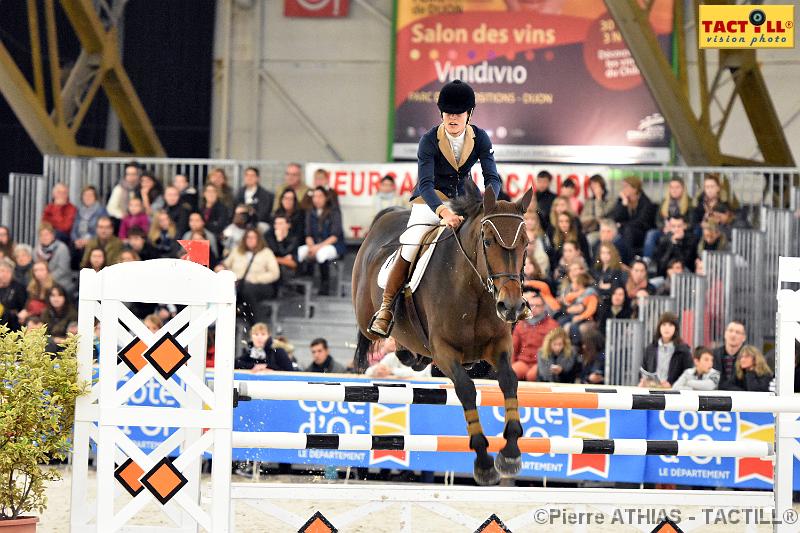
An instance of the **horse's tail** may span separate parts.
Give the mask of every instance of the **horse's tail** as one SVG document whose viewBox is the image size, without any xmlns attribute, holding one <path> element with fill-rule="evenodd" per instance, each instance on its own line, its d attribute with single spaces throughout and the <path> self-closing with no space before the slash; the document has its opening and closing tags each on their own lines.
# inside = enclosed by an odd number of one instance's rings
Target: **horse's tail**
<svg viewBox="0 0 800 533">
<path fill-rule="evenodd" d="M 368 338 L 359 330 L 357 334 L 357 344 L 354 359 L 353 366 L 357 374 L 363 374 L 366 370 L 368 366 L 368 351 L 372 341 Z"/>
</svg>

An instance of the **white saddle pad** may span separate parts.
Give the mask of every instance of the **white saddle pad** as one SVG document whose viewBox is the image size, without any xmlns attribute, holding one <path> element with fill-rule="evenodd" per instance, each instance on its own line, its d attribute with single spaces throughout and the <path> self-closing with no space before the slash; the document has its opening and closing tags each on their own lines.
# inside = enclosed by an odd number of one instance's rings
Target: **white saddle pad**
<svg viewBox="0 0 800 533">
<path fill-rule="evenodd" d="M 415 292 L 420 283 L 437 243 L 446 226 L 440 226 L 433 241 L 422 255 L 417 261 L 411 278 L 407 285 L 410 286 L 412 293 Z M 377 282 L 380 288 L 385 289 L 389 274 L 400 253 L 400 248 L 388 257 L 382 266 L 377 277 Z"/>
</svg>

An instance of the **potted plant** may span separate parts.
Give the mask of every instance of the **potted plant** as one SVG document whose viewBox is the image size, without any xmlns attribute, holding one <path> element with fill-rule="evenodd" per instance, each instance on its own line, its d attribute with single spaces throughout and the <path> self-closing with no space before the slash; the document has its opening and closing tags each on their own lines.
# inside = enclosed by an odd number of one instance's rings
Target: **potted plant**
<svg viewBox="0 0 800 533">
<path fill-rule="evenodd" d="M 0 325 L 0 533 L 10 533 L 34 531 L 39 518 L 28 516 L 31 512 L 41 513 L 46 506 L 46 483 L 61 479 L 61 472 L 47 465 L 50 461 L 65 458 L 70 449 L 76 398 L 85 392 L 88 387 L 78 381 L 76 352 L 77 348 L 77 337 L 71 335 L 59 350 L 48 349 L 49 338 L 44 328 L 11 331 L 4 325 Z"/>
</svg>

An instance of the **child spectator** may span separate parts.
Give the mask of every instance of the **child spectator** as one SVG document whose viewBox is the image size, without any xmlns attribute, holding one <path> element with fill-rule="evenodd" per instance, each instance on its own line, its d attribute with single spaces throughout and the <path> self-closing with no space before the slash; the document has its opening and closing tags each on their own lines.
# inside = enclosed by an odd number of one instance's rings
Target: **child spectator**
<svg viewBox="0 0 800 533">
<path fill-rule="evenodd" d="M 228 183 L 228 178 L 223 168 L 214 168 L 207 177 L 206 183 L 213 185 L 218 193 L 218 199 L 221 204 L 225 206 L 227 212 L 230 213 L 234 207 L 234 196 L 233 191 Z"/>
<path fill-rule="evenodd" d="M 206 227 L 211 233 L 217 237 L 219 243 L 224 228 L 228 225 L 230 218 L 230 211 L 220 198 L 220 194 L 218 188 L 214 185 L 210 183 L 205 186 L 203 193 L 203 199 L 201 203 L 201 210 Z"/>
<path fill-rule="evenodd" d="M 69 250 L 66 244 L 56 239 L 55 230 L 50 224 L 45 222 L 40 226 L 39 233 L 39 241 L 35 250 L 35 259 L 38 261 L 46 261 L 53 279 L 62 287 L 68 291 L 72 291 L 74 285 L 72 272 L 70 266 L 71 259 Z"/>
<path fill-rule="evenodd" d="M 162 210 L 155 213 L 148 235 L 148 240 L 155 250 L 157 257 L 162 258 L 176 258 L 181 254 L 182 248 L 177 241 L 177 235 L 175 226 L 166 211 Z"/>
<path fill-rule="evenodd" d="M 139 195 L 141 169 L 137 163 L 133 162 L 125 165 L 124 175 L 118 184 L 113 188 L 106 207 L 107 214 L 119 221 L 123 219 L 128 211 L 128 202 L 133 198 Z"/>
<path fill-rule="evenodd" d="M 119 232 L 119 238 L 125 241 L 131 228 L 138 227 L 146 232 L 150 226 L 150 221 L 147 215 L 144 211 L 142 200 L 139 198 L 131 198 L 128 203 L 128 209 L 127 214 L 121 221 Z"/>
<path fill-rule="evenodd" d="M 306 368 L 305 372 L 328 373 L 346 373 L 346 368 L 341 364 L 334 360 L 329 351 L 328 345 L 326 340 L 322 338 L 315 338 L 310 344 L 312 359 L 312 363 Z"/>
<path fill-rule="evenodd" d="M 70 302 L 64 290 L 60 286 L 55 285 L 48 291 L 48 305 L 41 316 L 43 322 L 47 325 L 49 334 L 52 336 L 52 339 L 56 344 L 65 342 L 67 333 L 67 329 L 70 323 L 77 320 L 77 310 Z"/>
<path fill-rule="evenodd" d="M 538 375 L 537 381 L 547 382 L 574 383 L 577 373 L 577 359 L 573 351 L 569 336 L 561 327 L 551 330 L 545 337 L 542 348 L 539 353 L 537 365 Z"/>
<path fill-rule="evenodd" d="M 102 248 L 98 247 L 93 249 L 89 253 L 89 267 L 96 272 L 98 272 L 103 269 L 106 265 L 105 251 Z"/>
<path fill-rule="evenodd" d="M 669 388 L 675 383 L 685 370 L 692 367 L 692 357 L 689 346 L 684 343 L 680 338 L 678 317 L 673 313 L 665 311 L 659 319 L 654 336 L 653 342 L 645 348 L 642 366 L 644 370 L 657 376 L 660 387 Z M 646 380 L 642 379 L 639 386 L 646 386 Z"/>
<path fill-rule="evenodd" d="M 558 328 L 558 323 L 546 313 L 544 298 L 532 288 L 528 287 L 523 290 L 523 295 L 530 308 L 532 316 L 529 320 L 517 322 L 512 334 L 513 344 L 512 369 L 520 380 L 535 381 L 538 375 L 537 364 L 537 357 L 546 336 L 552 330 Z"/>
<path fill-rule="evenodd" d="M 693 355 L 694 368 L 686 369 L 677 381 L 673 384 L 672 388 L 676 390 L 685 390 L 708 391 L 716 390 L 719 384 L 720 374 L 713 366 L 714 357 L 712 352 L 708 347 L 700 346 L 694 350 Z"/>
<path fill-rule="evenodd" d="M 62 183 L 57 183 L 53 186 L 52 193 L 52 201 L 45 206 L 42 218 L 42 222 L 48 223 L 54 228 L 57 239 L 68 244 L 70 241 L 70 235 L 77 211 L 76 207 L 69 202 L 69 191 L 66 185 Z"/>
<path fill-rule="evenodd" d="M 604 384 L 605 363 L 604 344 L 603 336 L 599 332 L 594 324 L 581 326 L 581 363 L 580 382 L 586 384 Z"/>
<path fill-rule="evenodd" d="M 81 193 L 81 204 L 78 208 L 71 230 L 72 247 L 75 252 L 75 265 L 83 254 L 85 248 L 89 241 L 96 236 L 96 228 L 99 217 L 107 215 L 105 208 L 98 200 L 97 190 L 92 186 L 86 186 Z"/>
<path fill-rule="evenodd" d="M 274 343 L 268 327 L 265 323 L 258 322 L 251 327 L 249 332 L 250 340 L 242 350 L 235 362 L 235 368 L 251 370 L 255 372 L 288 371 L 294 371 L 293 366 L 286 351 Z"/>
<path fill-rule="evenodd" d="M 599 332 L 606 332 L 606 322 L 610 319 L 628 319 L 632 318 L 633 311 L 628 297 L 624 287 L 618 286 L 612 289 L 608 301 L 601 302 L 597 315 L 597 321 Z"/>
<path fill-rule="evenodd" d="M 729 384 L 728 390 L 735 390 L 765 392 L 769 391 L 770 383 L 774 377 L 772 371 L 766 361 L 762 352 L 754 346 L 750 345 L 745 345 L 740 351 L 736 361 L 735 370 L 735 378 L 733 382 Z"/>
<path fill-rule="evenodd" d="M 564 310 L 564 315 L 557 320 L 570 333 L 577 334 L 577 326 L 587 321 L 593 321 L 595 317 L 599 303 L 599 298 L 596 290 L 592 285 L 592 279 L 586 272 L 581 272 L 574 276 L 571 276 L 570 289 L 563 300 Z"/>
<path fill-rule="evenodd" d="M 27 285 L 31 278 L 31 274 L 33 263 L 33 250 L 28 244 L 17 244 L 14 248 L 14 253 L 13 257 L 16 264 L 14 274 L 14 279 L 23 285 Z"/>
<path fill-rule="evenodd" d="M 141 174 L 140 185 L 140 190 L 139 192 L 144 212 L 148 217 L 152 217 L 154 213 L 164 208 L 163 188 L 159 180 L 157 180 L 153 174 L 149 172 L 145 172 Z"/>
</svg>

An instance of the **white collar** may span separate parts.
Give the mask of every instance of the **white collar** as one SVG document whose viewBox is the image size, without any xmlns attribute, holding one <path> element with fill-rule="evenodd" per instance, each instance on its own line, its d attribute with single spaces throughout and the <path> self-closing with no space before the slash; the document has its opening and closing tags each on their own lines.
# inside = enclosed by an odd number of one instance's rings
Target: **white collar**
<svg viewBox="0 0 800 533">
<path fill-rule="evenodd" d="M 466 127 L 459 136 L 454 136 L 451 135 L 445 130 L 446 135 L 451 142 L 456 141 L 461 141 L 464 139 L 466 132 Z"/>
</svg>

